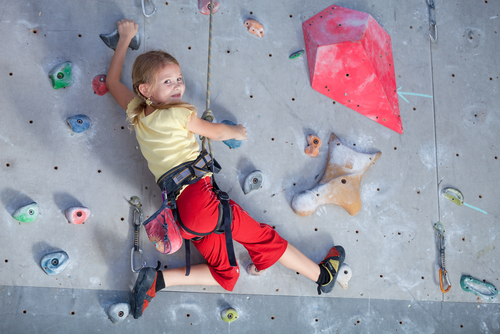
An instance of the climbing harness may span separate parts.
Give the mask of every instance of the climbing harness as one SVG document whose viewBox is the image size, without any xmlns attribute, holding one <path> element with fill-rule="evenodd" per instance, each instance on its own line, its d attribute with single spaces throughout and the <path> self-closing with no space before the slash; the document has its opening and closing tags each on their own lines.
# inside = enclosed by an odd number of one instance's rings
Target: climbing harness
<svg viewBox="0 0 500 334">
<path fill-rule="evenodd" d="M 131 250 L 131 268 L 132 272 L 136 273 L 146 266 L 146 263 L 143 258 L 143 251 L 139 248 L 140 231 L 141 223 L 143 219 L 143 212 L 141 208 L 141 202 L 139 197 L 134 196 L 127 202 L 132 206 L 134 210 L 133 217 L 133 223 L 135 231 L 134 232 L 134 245 Z M 142 264 L 141 268 L 135 269 L 134 263 L 135 253 L 139 253 Z"/>
<path fill-rule="evenodd" d="M 213 0 L 211 0 L 209 5 L 210 11 L 209 36 L 208 60 L 207 77 L 207 84 L 206 105 L 206 109 L 202 115 L 202 119 L 211 122 L 214 120 L 214 116 L 210 108 L 210 90 L 211 68 L 211 62 L 212 40 L 213 14 Z M 209 152 L 213 157 L 213 151 L 211 142 L 209 138 L 200 135 L 199 137 L 202 142 L 202 150 Z"/>
<path fill-rule="evenodd" d="M 433 225 L 437 232 L 438 242 L 438 248 L 440 252 L 440 256 L 441 260 L 439 275 L 440 287 L 442 292 L 445 293 L 449 291 L 451 287 L 451 284 L 449 279 L 448 274 L 445 268 L 445 245 L 444 226 L 440 221 Z M 445 290 L 443 283 L 446 279 L 447 288 Z"/>
<path fill-rule="evenodd" d="M 435 17 L 435 7 L 434 0 L 427 0 L 427 1 L 429 8 L 429 36 L 431 40 L 433 43 L 437 43 L 438 39 L 438 34 L 436 22 Z"/>
<path fill-rule="evenodd" d="M 149 14 L 146 14 L 145 5 L 145 0 L 142 0 L 142 9 L 144 16 L 149 18 L 150 17 L 154 15 L 156 11 L 156 8 L 152 0 L 148 0 L 148 1 L 151 5 L 153 7 L 153 11 Z"/>
<path fill-rule="evenodd" d="M 461 278 L 460 284 L 463 291 L 470 292 L 480 297 L 490 301 L 496 298 L 498 291 L 494 285 L 476 279 L 471 276 L 463 275 Z"/>
<path fill-rule="evenodd" d="M 197 182 L 209 172 L 218 173 L 221 168 L 209 153 L 203 150 L 196 160 L 184 163 L 172 169 L 163 175 L 158 179 L 157 183 L 161 190 L 164 203 L 168 203 L 173 213 L 175 221 L 187 232 L 196 236 L 192 241 L 196 241 L 200 240 L 204 237 L 213 233 L 220 234 L 224 233 L 229 262 L 232 267 L 237 267 L 232 238 L 232 233 L 231 226 L 233 218 L 228 194 L 220 190 L 213 176 L 212 178 L 213 190 L 219 200 L 219 216 L 218 221 L 215 227 L 211 232 L 203 233 L 194 231 L 185 226 L 178 211 L 175 199 L 183 186 L 193 184 Z M 190 241 L 186 240 L 185 244 L 186 252 L 186 276 L 189 276 L 190 270 Z"/>
</svg>

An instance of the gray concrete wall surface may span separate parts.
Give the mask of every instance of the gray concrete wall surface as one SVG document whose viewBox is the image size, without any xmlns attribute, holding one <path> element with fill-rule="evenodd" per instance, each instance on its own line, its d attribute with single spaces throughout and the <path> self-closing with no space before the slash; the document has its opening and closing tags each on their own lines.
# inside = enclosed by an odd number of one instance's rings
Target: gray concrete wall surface
<svg viewBox="0 0 500 334">
<path fill-rule="evenodd" d="M 235 303 L 255 320 L 276 313 L 274 321 L 255 321 L 263 332 L 392 332 L 396 329 L 409 333 L 500 333 L 498 300 L 486 301 L 459 288 L 462 274 L 499 285 L 497 236 L 499 140 L 499 1 L 436 1 L 438 43 L 429 42 L 429 8 L 426 1 L 339 1 L 336 5 L 368 13 L 387 31 L 392 41 L 395 73 L 404 132 L 402 136 L 311 89 L 306 56 L 290 61 L 289 54 L 305 47 L 302 23 L 333 3 L 326 1 L 252 1 L 221 2 L 220 10 L 214 16 L 212 62 L 211 106 L 217 121 L 228 119 L 245 125 L 249 138 L 238 150 L 229 150 L 222 142 L 214 142 L 215 156 L 224 168 L 216 177 L 220 186 L 258 221 L 269 224 L 316 263 L 322 260 L 333 244 L 343 245 L 353 276 L 346 291 L 337 286 L 331 294 L 317 297 L 316 284 L 277 263 L 263 277 L 250 277 L 243 269 L 233 294 L 227 294 L 221 287 L 169 287 L 144 315 L 155 321 L 140 323 L 157 331 L 189 332 L 191 324 L 211 323 L 219 329 L 218 300 Z M 162 204 L 160 193 L 126 121 L 125 114 L 110 95 L 96 96 L 91 85 L 94 76 L 106 73 L 113 53 L 98 36 L 113 31 L 119 19 L 131 18 L 140 24 L 141 49 L 127 52 L 122 79 L 131 88 L 130 70 L 136 56 L 151 49 L 165 49 L 178 59 L 187 83 L 184 100 L 193 103 L 201 114 L 205 107 L 206 74 L 209 18 L 198 12 L 196 0 L 153 1 L 158 11 L 150 18 L 143 17 L 140 1 L 0 1 L 0 114 L 0 225 L 0 283 L 2 287 L 2 313 L 11 319 L 1 325 L 4 332 L 66 332 L 77 324 L 79 332 L 90 332 L 137 331 L 132 319 L 114 328 L 104 312 L 113 299 L 124 299 L 137 279 L 130 269 L 130 250 L 133 244 L 133 212 L 126 200 L 135 195 L 140 196 L 146 217 Z M 289 204 L 296 193 L 313 187 L 327 164 L 328 138 L 333 131 L 348 146 L 362 152 L 382 151 L 382 157 L 365 173 L 361 185 L 362 210 L 353 217 L 337 205 L 321 205 L 312 216 L 298 217 Z M 446 236 L 446 263 L 453 288 L 444 295 L 439 288 L 439 255 L 433 223 L 443 222 Z M 184 266 L 184 249 L 168 257 L 157 252 L 141 230 L 141 245 L 147 265 L 154 266 L 159 259 L 167 269 Z M 39 266 L 40 259 L 52 250 L 65 250 L 71 259 L 67 268 L 57 276 L 47 276 Z M 72 61 L 74 84 L 64 89 L 53 90 L 47 73 L 63 61 Z M 10 216 L 17 208 L 35 200 L 40 208 L 40 215 L 33 223 L 19 223 Z M 91 218 L 83 225 L 69 225 L 63 213 L 67 208 L 82 205 L 91 209 Z M 256 168 L 264 172 L 263 188 L 245 195 L 241 187 L 246 176 Z M 72 133 L 65 118 L 84 113 L 92 119 L 92 128 L 81 134 Z M 446 186 L 462 190 L 466 203 L 485 212 L 454 204 L 439 195 Z M 317 158 L 305 155 L 306 135 L 313 133 L 324 141 Z M 85 318 L 67 316 L 73 292 L 85 301 Z M 263 39 L 250 34 L 242 23 L 251 16 L 266 27 Z M 251 261 L 243 246 L 235 244 L 236 255 L 242 269 Z M 249 333 L 250 319 L 229 325 L 228 331 Z M 54 318 L 61 314 L 64 327 L 45 328 L 41 318 Z M 175 316 L 177 308 L 165 304 L 189 305 L 190 319 Z M 204 259 L 195 251 L 191 262 L 204 263 Z M 253 302 L 250 312 L 242 305 L 246 297 Z M 343 321 L 326 320 L 331 312 Z M 197 332 L 217 332 L 203 328 L 196 327 Z"/>
</svg>

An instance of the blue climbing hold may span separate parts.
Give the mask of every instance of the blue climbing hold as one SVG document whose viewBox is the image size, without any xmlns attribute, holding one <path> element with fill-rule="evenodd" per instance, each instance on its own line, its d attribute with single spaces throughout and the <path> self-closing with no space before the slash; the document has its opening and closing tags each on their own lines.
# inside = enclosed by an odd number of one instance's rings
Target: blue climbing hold
<svg viewBox="0 0 500 334">
<path fill-rule="evenodd" d="M 81 133 L 89 129 L 90 127 L 90 118 L 85 115 L 76 115 L 71 117 L 67 120 L 69 125 L 74 132 L 77 133 Z"/>
<path fill-rule="evenodd" d="M 229 139 L 222 142 L 226 145 L 231 149 L 236 149 L 240 147 L 241 147 L 243 141 L 241 140 Z M 229 125 L 237 125 L 237 124 L 229 120 L 224 120 L 220 123 L 224 124 Z"/>
<path fill-rule="evenodd" d="M 51 253 L 44 256 L 41 261 L 41 266 L 44 271 L 47 275 L 56 275 L 63 271 L 67 266 L 69 261 L 69 257 L 67 253 L 63 251 L 59 251 Z"/>
</svg>

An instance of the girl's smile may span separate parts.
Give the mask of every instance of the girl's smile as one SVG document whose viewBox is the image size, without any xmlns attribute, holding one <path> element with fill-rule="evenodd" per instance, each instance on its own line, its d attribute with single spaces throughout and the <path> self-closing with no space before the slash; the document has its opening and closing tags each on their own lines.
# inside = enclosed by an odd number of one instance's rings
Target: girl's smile
<svg viewBox="0 0 500 334">
<path fill-rule="evenodd" d="M 172 63 L 168 63 L 159 71 L 155 85 L 148 89 L 150 94 L 149 97 L 152 102 L 156 104 L 171 103 L 182 102 L 182 97 L 185 90 L 185 87 L 181 70 L 179 66 Z"/>
</svg>

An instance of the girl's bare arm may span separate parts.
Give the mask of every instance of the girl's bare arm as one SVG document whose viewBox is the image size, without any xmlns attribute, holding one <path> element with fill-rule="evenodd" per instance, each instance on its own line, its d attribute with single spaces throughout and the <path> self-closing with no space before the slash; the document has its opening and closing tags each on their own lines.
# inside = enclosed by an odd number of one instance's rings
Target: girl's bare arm
<svg viewBox="0 0 500 334">
<path fill-rule="evenodd" d="M 119 40 L 114 54 L 112 58 L 106 79 L 106 84 L 111 94 L 120 106 L 125 110 L 130 102 L 135 96 L 132 91 L 125 86 L 120 80 L 125 56 L 130 42 L 137 32 L 138 28 L 138 24 L 131 20 L 127 19 L 118 22 L 117 24 L 118 28 Z"/>
<path fill-rule="evenodd" d="M 193 112 L 187 125 L 187 129 L 192 132 L 205 137 L 218 141 L 231 139 L 242 140 L 247 140 L 247 133 L 246 128 L 241 125 L 241 124 L 233 126 L 220 123 L 212 123 L 201 119 Z"/>
</svg>

